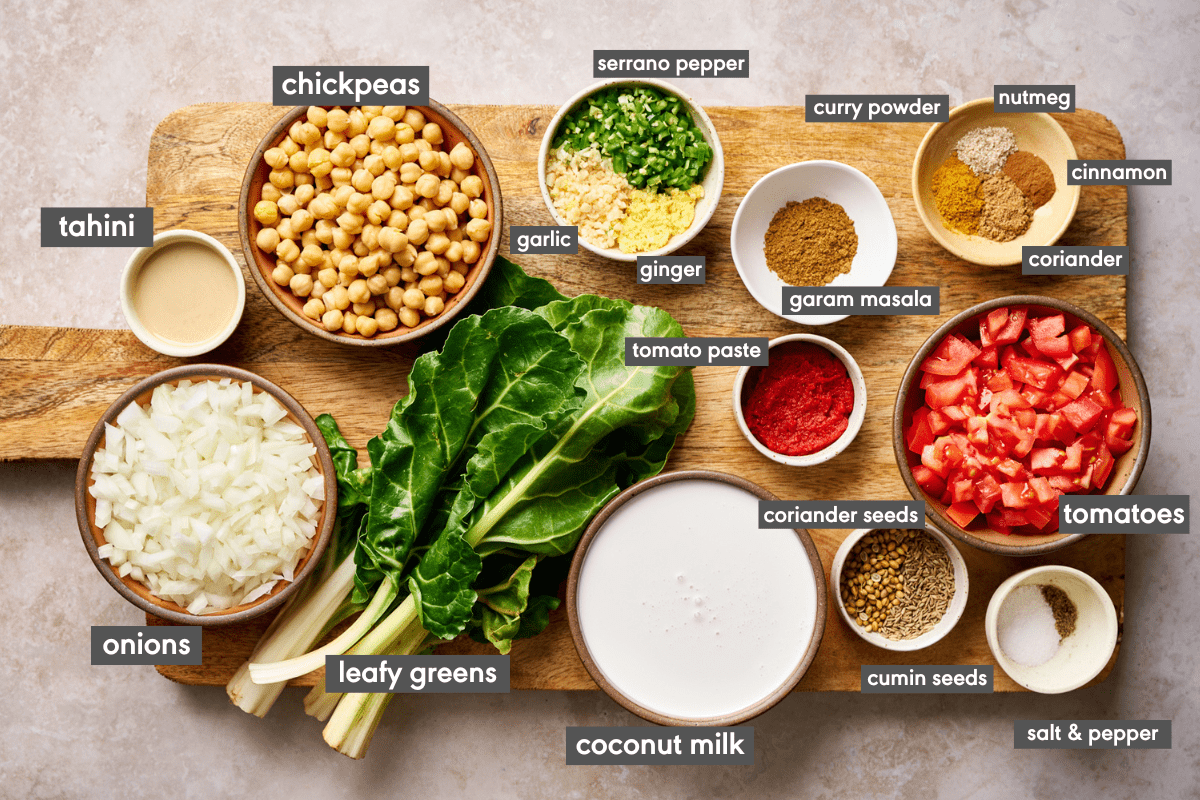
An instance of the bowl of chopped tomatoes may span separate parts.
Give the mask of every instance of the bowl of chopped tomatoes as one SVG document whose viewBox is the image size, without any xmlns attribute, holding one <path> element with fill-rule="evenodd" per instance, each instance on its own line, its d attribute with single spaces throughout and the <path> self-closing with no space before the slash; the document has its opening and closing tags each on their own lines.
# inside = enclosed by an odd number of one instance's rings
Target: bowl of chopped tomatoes
<svg viewBox="0 0 1200 800">
<path fill-rule="evenodd" d="M 899 470 L 913 498 L 925 500 L 930 521 L 948 535 L 984 550 L 1007 555 L 1035 555 L 1060 549 L 1084 537 L 1058 533 L 1058 506 L 1061 495 L 1088 493 L 1122 495 L 1131 493 L 1140 477 L 1150 445 L 1151 403 L 1140 369 L 1121 337 L 1097 317 L 1069 303 L 1052 297 L 1024 295 L 998 298 L 967 309 L 940 327 L 916 353 L 900 383 L 893 419 L 893 443 Z"/>
</svg>

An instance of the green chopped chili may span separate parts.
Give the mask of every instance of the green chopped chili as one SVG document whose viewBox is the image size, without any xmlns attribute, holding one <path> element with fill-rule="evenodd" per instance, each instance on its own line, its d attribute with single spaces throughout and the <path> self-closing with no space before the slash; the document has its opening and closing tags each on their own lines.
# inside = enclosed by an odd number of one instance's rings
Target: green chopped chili
<svg viewBox="0 0 1200 800">
<path fill-rule="evenodd" d="M 559 127 L 552 144 L 555 149 L 562 147 L 574 152 L 595 144 L 603 157 L 612 159 L 613 169 L 624 176 L 633 187 L 658 191 L 674 188 L 685 190 L 699 182 L 712 159 L 713 152 L 694 122 L 681 99 L 654 88 L 613 87 L 604 89 L 586 98 L 566 115 Z"/>
</svg>

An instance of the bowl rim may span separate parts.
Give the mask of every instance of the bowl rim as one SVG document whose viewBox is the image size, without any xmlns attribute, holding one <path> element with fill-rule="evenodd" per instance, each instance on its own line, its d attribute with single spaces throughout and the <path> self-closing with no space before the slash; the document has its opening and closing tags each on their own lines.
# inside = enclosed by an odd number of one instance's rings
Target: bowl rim
<svg viewBox="0 0 1200 800">
<path fill-rule="evenodd" d="M 1021 571 L 1005 579 L 992 594 L 985 612 L 985 636 L 996 662 L 1012 680 L 1028 690 L 1044 694 L 1059 694 L 1075 690 L 1087 684 L 1105 669 L 1120 639 L 1120 623 L 1113 600 L 1101 584 L 1090 575 L 1076 568 L 1063 565 L 1042 565 Z M 1045 688 L 1017 678 L 1007 667 L 1015 663 L 1003 653 L 998 640 L 998 615 L 1003 602 L 1014 589 L 1039 575 L 1055 573 L 1069 575 L 1078 579 L 1098 597 L 1106 622 L 1108 646 L 1106 656 L 1096 669 L 1082 678 L 1052 689 Z"/>
<path fill-rule="evenodd" d="M 831 567 L 830 588 L 841 618 L 852 631 L 865 641 L 882 649 L 898 652 L 909 652 L 924 649 L 942 640 L 956 627 L 965 611 L 969 594 L 969 572 L 964 557 L 951 539 L 926 521 L 923 531 L 932 537 L 944 547 L 951 561 L 955 582 L 955 591 L 945 613 L 934 628 L 915 638 L 903 640 L 891 640 L 877 633 L 866 631 L 854 622 L 844 605 L 840 592 L 842 568 L 853 546 L 871 532 L 887 529 L 875 528 L 856 529 L 845 538 L 834 555 Z M 947 619 L 949 623 L 938 633 L 938 629 Z"/>
<path fill-rule="evenodd" d="M 152 244 L 134 250 L 123 268 L 120 280 L 120 304 L 124 317 L 134 335 L 146 346 L 161 354 L 174 357 L 192 357 L 208 353 L 226 342 L 240 323 L 244 313 L 246 297 L 246 284 L 241 268 L 231 251 L 217 239 L 203 232 L 184 228 L 176 228 L 155 233 Z M 237 295 L 234 312 L 226 326 L 218 333 L 204 341 L 189 345 L 176 344 L 160 338 L 143 325 L 133 305 L 133 291 L 135 279 L 146 262 L 155 252 L 178 242 L 191 242 L 203 245 L 220 256 L 233 273 L 237 289 Z"/>
<path fill-rule="evenodd" d="M 926 133 L 918 147 L 911 166 L 910 189 L 918 215 L 934 241 L 949 253 L 970 263 L 985 266 L 1012 266 L 1022 263 L 1019 251 L 1015 260 L 1011 257 L 972 257 L 962 252 L 954 242 L 946 237 L 936 224 L 931 214 L 920 200 L 920 165 L 926 151 L 942 127 L 958 117 L 986 106 L 993 108 L 992 113 L 1013 113 L 994 111 L 994 97 L 985 97 L 963 103 L 950 111 L 946 122 L 934 123 Z M 1067 186 L 1057 188 L 1069 190 L 1072 196 L 1070 208 L 1061 225 L 1050 240 L 1038 246 L 1051 246 L 1056 244 L 1072 223 L 1077 212 L 1081 194 L 1081 186 Z M 1078 155 L 1073 142 L 1060 123 L 1046 112 L 1029 112 L 1021 115 L 1030 118 L 1037 118 L 1065 141 L 1070 159 L 1077 159 Z"/>
<path fill-rule="evenodd" d="M 854 403 L 848 422 L 848 427 L 839 438 L 823 449 L 806 455 L 791 456 L 775 452 L 757 439 L 749 429 L 745 420 L 742 399 L 744 385 L 752 366 L 743 366 L 738 369 L 733 385 L 733 406 L 735 419 L 742 434 L 759 453 L 778 463 L 794 467 L 814 466 L 830 460 L 845 450 L 856 438 L 865 419 L 867 404 L 867 394 L 864 376 L 856 360 L 845 348 L 827 337 L 808 333 L 793 333 L 772 339 L 768 344 L 768 352 L 776 346 L 795 341 L 812 343 L 822 347 L 833 354 L 847 369 L 854 391 Z"/>
<path fill-rule="evenodd" d="M 907 463 L 907 447 L 904 440 L 904 409 L 909 391 L 916 383 L 920 364 L 947 335 L 960 325 L 995 308 L 1018 305 L 1038 307 L 1071 314 L 1096 329 L 1122 358 L 1134 382 L 1140 406 L 1138 423 L 1143 430 L 1130 475 L 1117 494 L 1127 495 L 1132 493 L 1142 473 L 1149 450 L 1152 430 L 1151 402 L 1146 384 L 1135 358 L 1122 339 L 1108 325 L 1093 314 L 1067 301 L 1043 295 L 1010 295 L 981 302 L 960 312 L 938 327 L 918 349 L 901 377 L 897 390 L 892 419 L 892 439 L 895 462 L 906 487 L 914 499 L 926 501 L 926 514 L 931 524 L 954 539 L 990 553 L 1009 556 L 1032 556 L 1053 552 L 1083 539 L 1092 534 L 1061 534 L 1059 539 L 1036 545 L 1011 545 L 988 542 L 959 527 L 936 509 L 916 482 Z"/>
<path fill-rule="evenodd" d="M 311 334 L 339 344 L 368 347 L 387 347 L 413 341 L 447 325 L 470 303 L 488 277 L 498 254 L 502 236 L 503 212 L 500 182 L 489 155 L 477 135 L 456 114 L 430 97 L 425 105 L 410 107 L 416 109 L 431 109 L 457 130 L 471 146 L 486 178 L 493 199 L 494 223 L 487 245 L 473 269 L 479 270 L 474 280 L 460 292 L 442 314 L 422 321 L 417 327 L 404 332 L 403 327 L 369 338 L 325 330 L 312 320 L 289 307 L 280 297 L 281 289 L 269 281 L 258 266 L 256 258 L 257 245 L 250 240 L 250 189 L 265 152 L 286 133 L 290 125 L 305 114 L 310 106 L 295 106 L 274 123 L 256 148 L 248 163 L 241 185 L 238 204 L 238 229 L 246 267 L 265 298 L 291 322 Z"/>
<path fill-rule="evenodd" d="M 566 595 L 567 614 L 573 644 L 589 675 L 608 696 L 630 712 L 652 723 L 668 726 L 729 726 L 741 724 L 767 711 L 778 703 L 795 688 L 814 660 L 823 638 L 827 613 L 825 572 L 818 551 L 807 529 L 793 529 L 808 556 L 816 587 L 813 631 L 799 663 L 779 687 L 749 706 L 729 714 L 703 718 L 684 718 L 660 713 L 644 707 L 627 697 L 606 678 L 593 659 L 582 634 L 578 616 L 578 589 L 579 577 L 590 545 L 610 517 L 628 501 L 650 489 L 671 482 L 697 480 L 721 482 L 743 490 L 762 500 L 775 501 L 780 499 L 759 485 L 735 475 L 709 470 L 683 470 L 663 473 L 630 486 L 609 501 L 589 524 L 577 546 L 571 562 Z"/>
<path fill-rule="evenodd" d="M 85 546 L 96 569 L 125 599 L 145 612 L 177 624 L 223 627 L 248 621 L 279 607 L 291 597 L 310 574 L 315 571 L 330 540 L 336 517 L 337 491 L 336 474 L 328 445 L 313 419 L 298 401 L 274 383 L 246 370 L 218 364 L 186 364 L 167 369 L 141 379 L 113 402 L 97 422 L 87 440 L 76 470 L 75 489 L 76 521 Z M 122 411 L 142 394 L 166 383 L 185 380 L 223 378 L 246 382 L 276 398 L 301 425 L 317 449 L 317 457 L 324 483 L 325 495 L 322 521 L 302 566 L 283 588 L 258 599 L 249 607 L 237 612 L 199 615 L 175 611 L 145 599 L 125 585 L 107 560 L 100 556 L 87 500 L 91 467 L 107 423 L 111 424 Z"/>
<path fill-rule="evenodd" d="M 782 304 L 777 308 L 758 294 L 747 277 L 749 266 L 744 266 L 738 255 L 737 235 L 748 200 L 772 178 L 793 171 L 802 171 L 818 167 L 831 167 L 850 173 L 863 183 L 887 212 L 890 234 L 887 240 L 891 250 L 890 264 L 879 286 L 885 286 L 894 271 L 899 252 L 898 233 L 892 211 L 880 189 L 870 177 L 852 165 L 830 159 L 811 159 L 781 166 L 765 174 L 757 180 L 740 200 L 730 228 L 730 253 L 740 279 L 749 293 L 761 306 L 775 315 L 794 324 L 820 326 L 842 321 L 853 315 L 786 315 L 782 313 Z M 864 286 L 875 287 L 873 283 Z M 813 321 L 820 318 L 825 321 Z"/>
<path fill-rule="evenodd" d="M 669 240 L 665 247 L 641 253 L 624 253 L 618 248 L 600 248 L 579 236 L 578 243 L 587 250 L 602 257 L 621 262 L 636 262 L 638 257 L 655 257 L 669 255 L 692 241 L 698 233 L 706 227 L 714 214 L 723 191 L 725 174 L 723 150 L 716 128 L 702 107 L 680 88 L 668 82 L 653 78 L 615 78 L 594 83 L 575 94 L 558 109 L 547 126 L 539 148 L 537 174 L 540 191 L 545 205 L 556 225 L 574 227 L 560 216 L 555 208 L 546 185 L 546 163 L 553 137 L 563 119 L 572 109 L 589 96 L 603 89 L 614 86 L 652 86 L 679 97 L 691 111 L 693 119 L 713 151 L 713 157 L 704 176 L 705 180 L 711 173 L 719 176 L 716 196 L 706 212 L 695 218 L 688 229 Z"/>
</svg>

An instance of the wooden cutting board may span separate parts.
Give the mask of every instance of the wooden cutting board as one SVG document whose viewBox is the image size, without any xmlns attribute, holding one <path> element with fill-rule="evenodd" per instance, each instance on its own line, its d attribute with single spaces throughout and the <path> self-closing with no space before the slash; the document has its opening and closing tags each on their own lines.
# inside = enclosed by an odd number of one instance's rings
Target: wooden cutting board
<svg viewBox="0 0 1200 800">
<path fill-rule="evenodd" d="M 1022 278 L 1017 268 L 983 268 L 952 257 L 930 238 L 917 215 L 910 191 L 910 167 L 927 124 L 805 124 L 803 109 L 787 107 L 708 108 L 725 150 L 726 174 L 723 196 L 710 223 L 682 253 L 707 256 L 707 286 L 637 286 L 631 267 L 589 255 L 517 257 L 530 273 L 547 278 L 568 296 L 591 291 L 664 308 L 675 316 L 690 336 L 777 336 L 805 329 L 766 312 L 745 291 L 729 255 L 729 229 L 740 199 L 759 177 L 780 166 L 808 159 L 833 159 L 857 167 L 875 181 L 889 204 L 899 233 L 899 254 L 891 285 L 941 285 L 942 316 L 857 317 L 815 330 L 847 347 L 862 367 L 869 393 L 866 419 L 856 441 L 839 457 L 818 467 L 794 470 L 763 458 L 741 437 L 730 409 L 734 368 L 696 368 L 698 407 L 694 424 L 673 453 L 668 469 L 705 468 L 737 474 L 760 484 L 785 500 L 909 499 L 893 459 L 889 421 L 901 374 L 916 350 L 945 319 L 977 302 L 1006 294 L 1033 293 L 1065 298 L 1100 316 L 1122 336 L 1126 330 L 1126 285 L 1124 276 Z M 107 406 L 138 379 L 183 361 L 150 352 L 128 331 L 9 327 L 0 328 L 0 460 L 78 459 L 88 433 Z M 202 359 L 240 366 L 264 375 L 294 395 L 311 413 L 332 412 L 352 444 L 359 447 L 383 428 L 392 405 L 406 390 L 404 378 L 418 348 L 365 349 L 338 346 L 299 330 L 267 303 L 248 276 L 245 318 L 229 342 Z M 155 229 L 192 228 L 222 240 L 241 259 L 236 204 L 247 161 L 265 132 L 286 110 L 263 104 L 202 104 L 177 110 L 159 125 L 150 141 L 146 203 L 155 209 Z M 1123 610 L 1125 537 L 1099 535 L 1059 553 L 1032 559 L 1003 558 L 964 547 L 971 582 L 969 605 L 955 630 L 938 644 L 912 654 L 895 654 L 875 648 L 852 634 L 830 606 L 823 644 L 800 689 L 858 691 L 860 664 L 994 664 L 982 629 L 989 596 L 1004 578 L 1022 569 L 1049 562 L 1074 566 L 1096 577 Z M 507 225 L 552 225 L 537 184 L 536 162 L 540 140 L 555 110 L 547 106 L 452 106 L 484 142 L 500 176 Z M 538 689 L 595 689 L 572 646 L 564 612 L 558 611 L 544 634 L 513 647 L 512 687 Z M 165 676 L 189 684 L 223 685 L 249 654 L 265 623 L 204 632 L 204 665 L 158 667 Z M 1127 199 L 1125 187 L 1084 187 L 1076 218 L 1062 244 L 1127 245 Z M 1126 153 L 1117 127 L 1097 112 L 1056 115 L 1083 159 L 1122 159 Z M 844 530 L 812 530 L 827 572 Z M 489 652 L 485 646 L 457 641 L 442 652 Z M 997 691 L 1021 689 L 997 668 Z M 314 674 L 296 682 L 311 685 Z"/>
</svg>

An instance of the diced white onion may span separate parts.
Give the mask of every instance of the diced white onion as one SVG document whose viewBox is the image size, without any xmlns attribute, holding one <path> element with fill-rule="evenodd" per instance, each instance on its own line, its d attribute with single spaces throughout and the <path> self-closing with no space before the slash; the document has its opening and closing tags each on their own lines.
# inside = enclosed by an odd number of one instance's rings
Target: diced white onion
<svg viewBox="0 0 1200 800">
<path fill-rule="evenodd" d="M 251 384 L 227 380 L 163 385 L 153 391 L 148 409 L 132 404 L 119 414 L 115 425 L 106 425 L 104 442 L 93 460 L 91 494 L 96 500 L 96 524 L 103 529 L 106 542 L 98 551 L 120 572 L 146 584 L 153 594 L 181 605 L 194 614 L 209 613 L 254 601 L 271 592 L 280 579 L 290 581 L 312 541 L 324 499 L 324 483 L 314 462 L 316 450 L 301 427 L 287 420 L 285 407 L 267 393 L 254 393 Z"/>
</svg>

